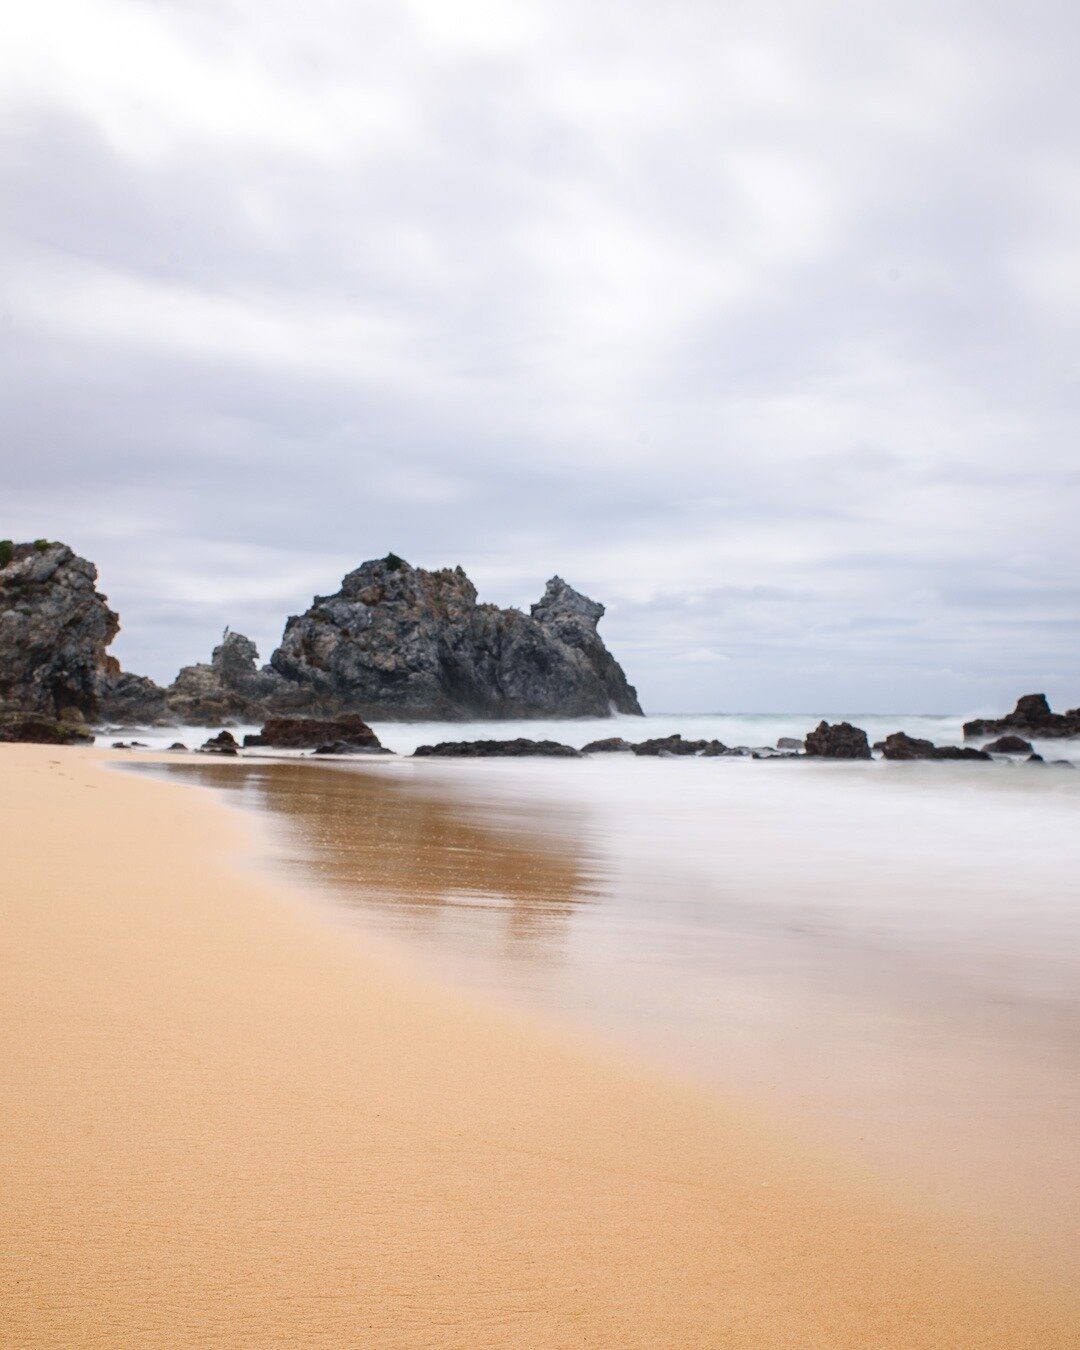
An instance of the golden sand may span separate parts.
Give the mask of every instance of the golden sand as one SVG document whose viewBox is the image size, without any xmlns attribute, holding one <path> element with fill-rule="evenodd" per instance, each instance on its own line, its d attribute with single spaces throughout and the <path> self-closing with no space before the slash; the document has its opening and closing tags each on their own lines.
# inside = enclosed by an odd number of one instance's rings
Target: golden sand
<svg viewBox="0 0 1080 1350">
<path fill-rule="evenodd" d="M 616 1061 L 425 983 L 349 928 L 328 923 L 305 898 L 242 867 L 253 840 L 244 822 L 206 793 L 108 771 L 100 752 L 0 746 L 4 871 L 0 899 L 2 1080 L 0 1342 L 6 1346 L 248 1346 L 1051 1347 L 1077 1344 L 1077 1304 L 999 1252 L 970 1250 L 940 1223 L 736 1109 L 634 1072 Z"/>
</svg>

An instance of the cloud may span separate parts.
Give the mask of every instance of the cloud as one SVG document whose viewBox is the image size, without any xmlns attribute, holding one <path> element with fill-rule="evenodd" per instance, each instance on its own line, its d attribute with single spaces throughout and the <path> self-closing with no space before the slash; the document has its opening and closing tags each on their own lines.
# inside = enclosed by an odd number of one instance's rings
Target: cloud
<svg viewBox="0 0 1080 1350">
<path fill-rule="evenodd" d="M 1029 683 L 1076 704 L 1076 350 L 1080 261 L 1074 51 L 1080 23 L 1070 6 L 752 4 L 386 3 L 232 3 L 45 0 L 15 16 L 0 61 L 1 397 L 7 435 L 0 475 L 8 535 L 65 537 L 96 562 L 125 626 L 116 648 L 127 665 L 164 677 L 207 652 L 227 622 L 272 648 L 284 619 L 362 559 L 393 549 L 421 565 L 464 564 L 487 599 L 526 606 L 555 570 L 607 603 L 606 633 L 652 708 L 954 707 L 1006 701 Z"/>
</svg>

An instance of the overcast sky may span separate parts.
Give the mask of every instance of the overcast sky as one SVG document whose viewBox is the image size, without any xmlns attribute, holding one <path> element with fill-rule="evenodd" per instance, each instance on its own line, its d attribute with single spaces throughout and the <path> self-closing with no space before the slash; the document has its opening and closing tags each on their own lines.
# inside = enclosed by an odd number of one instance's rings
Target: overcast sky
<svg viewBox="0 0 1080 1350">
<path fill-rule="evenodd" d="M 750 3 L 636 0 L 346 0 L 38 0 L 6 10 L 0 44 L 0 394 L 4 420 L 0 535 L 61 537 L 94 561 L 124 629 L 114 648 L 126 667 L 168 680 L 179 664 L 205 658 L 226 623 L 253 636 L 268 657 L 285 620 L 362 560 L 394 550 L 419 566 L 464 565 L 485 599 L 528 607 L 555 571 L 609 606 L 601 629 L 651 710 L 970 710 L 1043 688 L 1061 705 L 1080 705 L 1080 446 L 1077 439 L 1080 338 L 1080 16 L 1072 3 Z"/>
</svg>

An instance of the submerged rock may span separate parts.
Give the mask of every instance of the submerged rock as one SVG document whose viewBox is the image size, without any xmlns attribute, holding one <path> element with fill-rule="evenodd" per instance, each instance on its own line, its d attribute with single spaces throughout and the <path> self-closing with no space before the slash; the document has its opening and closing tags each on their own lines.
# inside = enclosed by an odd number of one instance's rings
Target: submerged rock
<svg viewBox="0 0 1080 1350">
<path fill-rule="evenodd" d="M 1072 709 L 1060 714 L 1052 712 L 1045 694 L 1022 695 L 1018 700 L 1013 712 L 999 719 L 976 719 L 963 724 L 966 739 L 1001 733 L 1020 733 L 1026 737 L 1045 738 L 1080 737 L 1080 708 Z"/>
<path fill-rule="evenodd" d="M 358 714 L 349 713 L 331 718 L 299 717 L 276 717 L 267 720 L 259 734 L 245 736 L 244 746 L 260 746 L 279 749 L 313 749 L 330 744 L 345 746 L 351 751 L 362 750 L 381 751 L 383 747 L 374 732 Z"/>
<path fill-rule="evenodd" d="M 815 730 L 808 734 L 804 743 L 807 756 L 849 760 L 868 760 L 873 758 L 865 731 L 846 722 L 832 724 L 822 721 Z"/>
<path fill-rule="evenodd" d="M 719 740 L 684 740 L 681 734 L 674 734 L 667 737 L 649 739 L 632 747 L 635 754 L 639 756 L 696 756 L 713 757 L 729 753 L 728 748 Z"/>
<path fill-rule="evenodd" d="M 987 744 L 982 747 L 986 752 L 1005 754 L 1026 754 L 1030 756 L 1034 753 L 1032 744 L 1020 736 L 1009 734 L 1001 737 L 994 741 Z"/>
<path fill-rule="evenodd" d="M 444 742 L 432 745 L 420 745 L 413 753 L 415 757 L 528 757 L 537 756 L 567 758 L 582 758 L 582 752 L 563 744 L 548 740 L 537 741 L 524 738 L 516 738 L 509 740 L 483 740 L 460 742 Z"/>
<path fill-rule="evenodd" d="M 359 746 L 345 741 L 334 741 L 317 746 L 312 753 L 316 755 L 385 755 L 393 753 L 381 746 Z"/>
<path fill-rule="evenodd" d="M 633 753 L 634 746 L 621 737 L 610 737 L 591 742 L 582 747 L 582 754 L 603 753 Z"/>
<path fill-rule="evenodd" d="M 554 577 L 528 616 L 518 610 L 477 603 L 476 590 L 460 567 L 427 572 L 391 555 L 366 563 L 346 576 L 335 596 L 317 597 L 307 613 L 288 619 L 281 644 L 271 657 L 271 668 L 295 691 L 302 691 L 315 709 L 346 709 L 386 720 L 609 716 L 613 712 L 641 714 L 636 695 L 596 631 L 605 608 Z"/>
</svg>

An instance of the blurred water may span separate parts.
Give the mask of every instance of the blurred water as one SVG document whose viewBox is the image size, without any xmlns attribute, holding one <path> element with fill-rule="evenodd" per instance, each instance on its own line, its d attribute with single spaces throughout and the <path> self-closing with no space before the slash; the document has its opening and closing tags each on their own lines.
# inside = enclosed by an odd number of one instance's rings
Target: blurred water
<svg viewBox="0 0 1080 1350">
<path fill-rule="evenodd" d="M 168 772 L 228 790 L 278 823 L 283 860 L 457 982 L 586 1027 L 676 1070 L 776 1107 L 873 1163 L 895 1168 L 929 1196 L 972 1207 L 1043 1256 L 1069 1260 L 1080 1254 L 1076 1201 L 1080 1180 L 1080 773 L 1054 765 L 645 759 L 622 755 L 571 761 L 371 761 L 350 764 L 178 761 Z M 680 726 L 732 740 L 771 741 L 801 720 L 760 719 L 761 736 L 731 736 L 732 719 L 648 719 L 648 731 Z"/>
<path fill-rule="evenodd" d="M 781 736 L 801 739 L 823 719 L 830 722 L 849 721 L 865 730 L 872 744 L 898 729 L 941 745 L 964 743 L 962 727 L 967 715 L 824 713 L 766 713 L 758 714 L 662 714 L 639 717 L 617 716 L 604 719 L 564 719 L 487 722 L 371 722 L 384 747 L 399 754 L 411 754 L 420 744 L 463 740 L 525 738 L 554 740 L 579 748 L 591 741 L 618 735 L 632 742 L 679 733 L 687 739 L 718 739 L 728 746 L 774 746 Z M 129 740 L 133 737 L 153 748 L 163 748 L 177 741 L 196 748 L 220 727 L 153 727 L 98 735 L 96 743 L 107 745 L 118 739 Z M 1080 763 L 1080 740 L 1040 742 L 1036 748 L 1048 758 L 1070 758 Z M 260 728 L 246 725 L 231 728 L 238 739 Z"/>
</svg>

